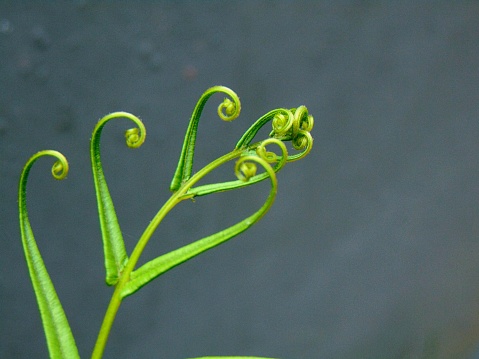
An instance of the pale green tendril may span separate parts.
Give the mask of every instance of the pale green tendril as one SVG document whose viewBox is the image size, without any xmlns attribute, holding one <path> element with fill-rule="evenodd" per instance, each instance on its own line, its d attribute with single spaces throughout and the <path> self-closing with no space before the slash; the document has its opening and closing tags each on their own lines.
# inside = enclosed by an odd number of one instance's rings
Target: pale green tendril
<svg viewBox="0 0 479 359">
<path fill-rule="evenodd" d="M 103 128 L 108 121 L 118 118 L 125 118 L 137 126 L 125 132 L 126 145 L 131 148 L 139 148 L 145 140 L 146 130 L 140 118 L 125 112 L 116 112 L 103 117 L 94 128 L 90 147 L 91 161 L 105 257 L 106 283 L 115 287 L 108 307 L 91 358 L 102 358 L 109 334 L 122 300 L 131 295 L 160 275 L 206 251 L 223 243 L 248 229 L 263 217 L 271 207 L 277 195 L 278 184 L 276 173 L 284 167 L 286 163 L 300 159 L 310 152 L 313 142 L 310 132 L 315 122 L 304 106 L 291 109 L 282 108 L 270 111 L 258 119 L 242 136 L 233 150 L 218 158 L 193 174 L 193 163 L 198 123 L 207 100 L 216 93 L 228 95 L 218 107 L 217 113 L 222 120 L 231 121 L 239 116 L 241 109 L 239 98 L 232 90 L 222 86 L 216 86 L 207 90 L 200 98 L 194 109 L 185 136 L 177 167 L 170 186 L 173 193 L 152 219 L 138 241 L 130 256 L 127 255 L 121 231 L 102 167 L 100 152 L 100 139 Z M 167 214 L 180 202 L 193 198 L 253 185 L 268 179 L 271 185 L 269 193 L 262 206 L 246 218 L 229 227 L 158 257 L 136 268 L 138 261 L 151 237 Z M 68 172 L 68 164 L 64 156 L 55 151 L 42 151 L 32 157 L 27 163 L 20 179 L 19 200 L 20 225 L 25 254 L 44 326 L 51 358 L 78 358 L 78 352 L 69 325 L 36 245 L 29 222 L 26 206 L 26 183 L 31 166 L 39 157 L 49 155 L 58 158 L 51 170 L 55 179 L 64 179 Z M 230 181 L 196 186 L 198 182 L 216 169 L 231 161 L 235 161 L 234 171 L 237 178 Z M 273 125 L 269 138 L 251 143 L 262 127 L 269 122 Z M 300 152 L 289 156 L 285 142 L 291 142 L 293 149 Z M 243 358 L 262 359 L 258 357 L 202 357 L 222 359 Z M 267 149 L 270 145 L 279 147 L 279 153 Z"/>
</svg>

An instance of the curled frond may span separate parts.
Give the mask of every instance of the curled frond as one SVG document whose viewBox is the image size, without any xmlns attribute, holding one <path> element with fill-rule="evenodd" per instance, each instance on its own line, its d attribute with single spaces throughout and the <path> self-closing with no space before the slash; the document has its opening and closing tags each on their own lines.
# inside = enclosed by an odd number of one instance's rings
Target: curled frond
<svg viewBox="0 0 479 359">
<path fill-rule="evenodd" d="M 291 140 L 294 150 L 303 151 L 298 154 L 292 155 L 288 158 L 288 161 L 296 161 L 306 156 L 311 151 L 313 143 L 313 139 L 310 133 L 314 125 L 314 121 L 313 116 L 308 114 L 308 110 L 305 106 L 301 106 L 291 110 L 294 117 L 290 132 L 286 136 L 282 133 L 273 129 L 271 136 L 284 140 Z"/>
<path fill-rule="evenodd" d="M 60 158 L 56 161 L 52 167 L 51 171 L 54 178 L 58 180 L 62 180 L 66 178 L 67 175 L 69 170 L 69 166 L 67 161 L 65 157 L 64 156 L 60 156 Z"/>
<path fill-rule="evenodd" d="M 239 180 L 246 182 L 256 175 L 257 169 L 256 165 L 252 162 L 248 162 L 252 156 L 244 156 L 239 159 L 236 163 L 235 168 L 235 173 Z"/>
<path fill-rule="evenodd" d="M 241 109 L 239 101 L 239 98 L 235 97 L 237 98 L 232 101 L 226 97 L 223 102 L 219 105 L 218 110 L 218 114 L 221 119 L 225 121 L 231 121 L 235 119 L 239 116 Z"/>
<path fill-rule="evenodd" d="M 46 156 L 53 156 L 56 160 L 51 169 L 52 176 L 56 179 L 59 180 L 65 179 L 68 174 L 69 170 L 69 165 L 67 160 L 64 155 L 57 151 L 51 150 L 45 150 L 37 153 L 31 157 L 24 167 L 21 177 L 19 187 L 19 192 L 20 210 L 26 212 L 26 186 L 29 173 L 34 163 L 40 158 Z"/>
<path fill-rule="evenodd" d="M 203 93 L 195 107 L 190 120 L 184 140 L 182 149 L 176 170 L 170 186 L 171 191 L 176 191 L 191 177 L 194 155 L 198 125 L 203 109 L 208 99 L 214 94 L 219 92 L 228 95 L 231 99 L 225 98 L 218 108 L 218 114 L 220 118 L 226 121 L 230 121 L 233 120 L 239 116 L 241 110 L 241 106 L 239 98 L 237 94 L 229 88 L 222 86 L 214 86 Z"/>
<path fill-rule="evenodd" d="M 250 146 L 254 138 L 258 132 L 262 129 L 264 125 L 271 121 L 275 120 L 277 127 L 284 129 L 285 133 L 290 127 L 294 116 L 290 110 L 283 108 L 279 108 L 268 112 L 262 116 L 254 123 L 250 127 L 243 135 L 237 143 L 235 147 L 237 149 L 246 148 Z"/>
<path fill-rule="evenodd" d="M 279 162 L 275 167 L 275 172 L 276 172 L 283 167 L 287 160 L 288 152 L 284 143 L 279 140 L 274 138 L 270 138 L 263 141 L 259 143 L 259 144 L 256 148 L 256 152 L 258 155 L 269 163 L 274 163 Z M 266 150 L 266 146 L 271 145 L 269 144 L 274 144 L 280 147 L 281 152 L 281 156 L 279 156 L 274 152 Z"/>
<path fill-rule="evenodd" d="M 294 141 L 297 136 L 298 136 L 300 131 L 304 131 L 309 132 L 312 130 L 314 124 L 314 120 L 312 116 L 308 114 L 308 109 L 304 106 L 299 106 L 301 107 L 291 109 L 289 113 L 291 115 L 286 118 L 283 114 L 279 114 L 274 117 L 272 123 L 272 131 L 269 136 L 288 141 Z"/>
<path fill-rule="evenodd" d="M 313 143 L 313 139 L 310 133 L 314 124 L 313 116 L 309 115 L 306 106 L 298 106 L 300 107 L 291 109 L 292 119 L 288 118 L 287 125 L 283 125 L 286 121 L 281 119 L 281 117 L 277 116 L 273 119 L 273 129 L 269 136 L 279 139 L 283 141 L 291 141 L 294 149 L 301 151 L 303 151 L 298 154 L 288 156 L 288 161 L 295 161 L 307 155 L 311 150 Z"/>
<path fill-rule="evenodd" d="M 123 112 L 116 112 L 103 117 L 97 124 L 92 135 L 90 151 L 93 175 L 96 193 L 99 216 L 105 257 L 106 281 L 107 285 L 113 285 L 117 283 L 121 272 L 125 265 L 128 259 L 121 231 L 113 204 L 105 178 L 102 166 L 100 152 L 100 143 L 101 133 L 106 123 L 113 119 L 120 118 L 125 118 L 134 122 L 137 127 L 129 129 L 125 132 L 125 138 L 127 146 L 131 148 L 138 148 L 144 143 L 146 136 L 146 130 L 141 120 L 137 117 L 129 113 Z"/>
<path fill-rule="evenodd" d="M 78 351 L 66 316 L 37 246 L 29 220 L 26 202 L 26 187 L 29 173 L 34 163 L 40 158 L 46 156 L 51 156 L 57 159 L 52 168 L 52 174 L 55 179 L 60 180 L 66 178 L 69 169 L 67 160 L 60 152 L 49 150 L 45 150 L 37 153 L 31 157 L 24 167 L 20 180 L 19 187 L 19 218 L 21 235 L 24 252 L 29 271 L 40 312 L 47 342 L 50 357 L 63 359 L 74 358 L 79 358 Z"/>
<path fill-rule="evenodd" d="M 144 130 L 141 134 L 139 128 L 133 128 L 125 131 L 125 137 L 127 146 L 131 148 L 136 148 L 140 147 L 143 143 L 145 139 L 145 134 Z"/>
<path fill-rule="evenodd" d="M 282 108 L 270 111 L 257 120 L 245 133 L 241 138 L 236 145 L 236 149 L 252 147 L 251 143 L 256 135 L 263 126 L 270 121 L 272 122 L 272 130 L 269 136 L 282 141 L 291 141 L 293 148 L 302 152 L 292 155 L 288 155 L 287 162 L 295 161 L 304 157 L 310 152 L 313 144 L 313 139 L 310 133 L 314 124 L 313 116 L 309 115 L 306 106 L 301 106 L 290 110 Z"/>
<path fill-rule="evenodd" d="M 279 112 L 274 115 L 272 122 L 273 133 L 275 134 L 277 139 L 280 135 L 281 136 L 287 137 L 287 134 L 291 132 L 294 122 L 294 117 L 291 111 L 282 111 L 284 112 Z"/>
<path fill-rule="evenodd" d="M 120 111 L 108 114 L 99 120 L 93 131 L 92 138 L 92 150 L 94 146 L 99 153 L 99 143 L 101 135 L 102 130 L 106 123 L 113 119 L 121 118 L 125 118 L 130 120 L 135 123 L 137 127 L 129 129 L 125 131 L 125 138 L 127 146 L 131 148 L 137 148 L 141 146 L 144 142 L 146 138 L 146 129 L 144 125 L 140 119 L 136 116 L 129 113 Z"/>
</svg>

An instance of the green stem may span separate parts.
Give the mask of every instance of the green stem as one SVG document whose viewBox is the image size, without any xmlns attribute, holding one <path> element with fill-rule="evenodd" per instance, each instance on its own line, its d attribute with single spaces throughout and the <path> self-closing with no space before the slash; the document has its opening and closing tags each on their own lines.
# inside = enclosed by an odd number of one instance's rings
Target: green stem
<svg viewBox="0 0 479 359">
<path fill-rule="evenodd" d="M 109 336 L 110 331 L 122 300 L 120 294 L 120 283 L 118 283 L 113 294 L 108 307 L 101 327 L 99 333 L 92 355 L 92 359 L 101 359 Z"/>
<path fill-rule="evenodd" d="M 125 267 L 123 272 L 116 286 L 105 315 L 92 355 L 92 359 L 101 359 L 114 321 L 117 313 L 122 301 L 122 298 L 120 294 L 123 288 L 130 278 L 130 275 L 146 245 L 157 227 L 166 215 L 181 199 L 178 199 L 180 193 L 178 191 L 167 201 L 154 218 L 141 237 Z"/>
<path fill-rule="evenodd" d="M 105 315 L 92 355 L 92 359 L 101 359 L 115 318 L 122 301 L 120 294 L 125 285 L 130 279 L 130 274 L 134 269 L 143 251 L 156 229 L 167 214 L 181 201 L 190 198 L 187 193 L 190 188 L 210 172 L 222 164 L 239 156 L 245 150 L 235 150 L 217 159 L 206 166 L 192 177 L 176 192 L 169 199 L 158 212 L 145 230 L 133 251 L 116 286 Z"/>
</svg>

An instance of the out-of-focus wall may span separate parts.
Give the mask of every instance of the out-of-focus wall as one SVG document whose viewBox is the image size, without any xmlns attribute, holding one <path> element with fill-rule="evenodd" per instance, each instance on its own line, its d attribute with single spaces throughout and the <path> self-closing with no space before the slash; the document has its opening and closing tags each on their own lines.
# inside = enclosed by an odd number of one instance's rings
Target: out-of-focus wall
<svg viewBox="0 0 479 359">
<path fill-rule="evenodd" d="M 39 358 L 47 356 L 45 340 L 23 256 L 17 220 L 16 187 L 23 163 L 36 151 L 48 148 L 61 150 L 70 160 L 71 172 L 66 182 L 53 182 L 46 159 L 32 169 L 28 195 L 31 220 L 42 254 L 62 301 L 82 356 L 89 356 L 112 290 L 104 285 L 102 250 L 88 154 L 90 133 L 99 117 L 122 109 L 140 116 L 148 129 L 147 142 L 135 152 L 124 147 L 123 133 L 128 121 L 109 124 L 104 130 L 102 148 L 105 170 L 129 252 L 154 214 L 168 197 L 168 189 L 191 111 L 202 92 L 214 84 L 228 85 L 242 97 L 242 116 L 232 123 L 222 123 L 214 113 L 221 96 L 215 96 L 207 106 L 199 130 L 196 169 L 232 148 L 241 134 L 255 119 L 273 108 L 306 105 L 315 119 L 313 152 L 304 160 L 288 165 L 279 175 L 279 195 L 271 212 L 249 232 L 175 269 L 124 301 L 114 326 L 104 358 L 182 358 L 207 355 L 252 355 L 289 358 L 470 358 L 479 340 L 479 3 L 472 1 L 417 3 L 337 1 L 253 2 L 8 2 L 0 6 L 0 358 Z M 237 193 L 222 194 L 183 204 L 170 215 L 148 246 L 145 260 L 216 231 L 255 211 L 268 191 L 265 185 Z"/>
</svg>

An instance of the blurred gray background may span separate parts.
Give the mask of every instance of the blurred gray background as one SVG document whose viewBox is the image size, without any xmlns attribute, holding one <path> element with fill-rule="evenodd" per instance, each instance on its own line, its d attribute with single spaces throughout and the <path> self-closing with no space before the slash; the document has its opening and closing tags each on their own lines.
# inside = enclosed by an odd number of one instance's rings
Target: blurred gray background
<svg viewBox="0 0 479 359">
<path fill-rule="evenodd" d="M 89 138 L 98 118 L 122 109 L 140 116 L 148 129 L 147 141 L 140 150 L 129 150 L 124 144 L 123 131 L 131 125 L 125 120 L 110 123 L 103 132 L 102 151 L 105 170 L 129 252 L 147 224 L 169 195 L 169 186 L 189 118 L 199 96 L 210 86 L 221 84 L 234 89 L 242 99 L 242 115 L 232 123 L 223 123 L 214 113 L 221 96 L 211 98 L 199 127 L 196 169 L 230 150 L 250 123 L 273 108 L 306 105 L 315 119 L 313 152 L 305 160 L 288 165 L 279 175 L 279 193 L 274 207 L 258 225 L 235 239 L 171 271 L 124 301 L 113 328 L 104 358 L 182 358 L 207 355 L 251 355 L 290 358 L 478 358 L 479 333 L 479 1 L 394 2 L 364 1 L 120 2 L 0 2 L 0 8 L 0 267 L 0 358 L 43 358 L 48 356 L 42 328 L 21 245 L 17 220 L 17 182 L 23 165 L 32 154 L 41 149 L 59 149 L 69 158 L 71 169 L 68 179 L 58 183 L 50 177 L 51 160 L 44 159 L 31 170 L 28 197 L 30 215 L 36 238 L 70 322 L 82 357 L 89 357 L 112 290 L 104 284 L 102 249 L 89 158 Z M 267 194 L 267 184 L 234 193 L 214 195 L 183 204 L 173 211 L 149 243 L 143 261 L 225 227 L 255 211 Z"/>
</svg>

